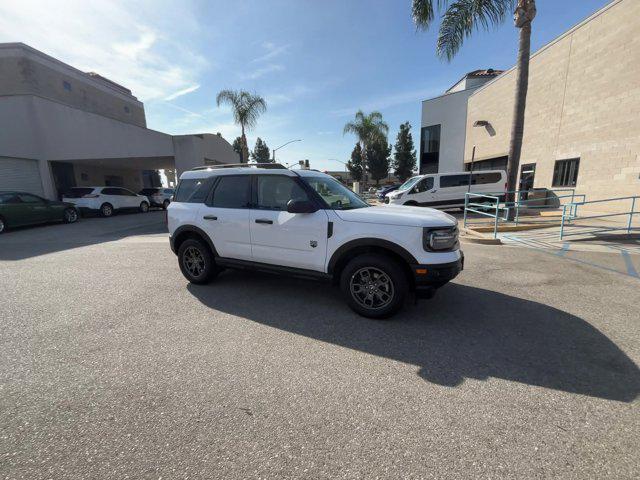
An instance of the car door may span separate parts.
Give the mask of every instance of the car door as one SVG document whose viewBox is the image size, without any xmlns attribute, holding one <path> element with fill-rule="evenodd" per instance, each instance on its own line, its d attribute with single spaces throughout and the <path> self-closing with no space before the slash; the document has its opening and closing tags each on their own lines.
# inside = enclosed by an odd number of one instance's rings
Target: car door
<svg viewBox="0 0 640 480">
<path fill-rule="evenodd" d="M 312 201 L 297 177 L 275 174 L 255 175 L 253 201 L 250 217 L 250 226 L 253 257 L 255 262 L 319 271 L 323 271 L 326 259 L 327 246 L 328 216 L 324 210 L 319 210 L 313 213 L 287 213 L 287 203 L 291 200 Z"/>
<path fill-rule="evenodd" d="M 403 203 L 412 202 L 416 202 L 418 205 L 427 206 L 431 205 L 434 200 L 434 176 L 428 176 L 421 179 L 410 191 Z"/>
<path fill-rule="evenodd" d="M 129 209 L 138 208 L 143 201 L 149 201 L 145 198 L 141 198 L 136 194 L 128 189 L 122 188 L 117 188 L 121 196 L 121 200 L 125 207 Z"/>
<path fill-rule="evenodd" d="M 252 257 L 249 225 L 250 207 L 250 175 L 221 175 L 216 178 L 211 192 L 205 202 L 198 211 L 197 223 L 209 236 L 214 244 L 218 255 L 225 258 L 237 259 L 251 261 Z M 203 185 L 208 184 L 203 179 Z M 205 190 L 199 189 L 196 193 Z"/>
<path fill-rule="evenodd" d="M 16 195 L 20 201 L 22 215 L 24 216 L 22 224 L 30 224 L 43 223 L 49 221 L 49 209 L 47 201 L 32 194 L 20 193 Z"/>
<path fill-rule="evenodd" d="M 106 187 L 101 190 L 100 195 L 102 203 L 108 203 L 112 205 L 116 209 L 120 209 L 125 208 L 123 205 L 122 196 L 119 191 L 121 189 L 114 187 Z"/>
</svg>

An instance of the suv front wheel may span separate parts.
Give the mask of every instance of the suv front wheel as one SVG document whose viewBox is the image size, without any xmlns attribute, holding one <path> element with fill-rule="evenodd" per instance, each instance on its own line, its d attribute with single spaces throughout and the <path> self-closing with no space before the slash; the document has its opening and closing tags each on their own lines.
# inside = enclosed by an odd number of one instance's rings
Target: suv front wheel
<svg viewBox="0 0 640 480">
<path fill-rule="evenodd" d="M 371 254 L 363 254 L 351 260 L 344 269 L 341 275 L 340 286 L 350 308 L 360 315 L 370 318 L 380 319 L 389 317 L 402 308 L 408 288 L 408 283 L 405 275 L 400 265 L 394 260 L 383 255 Z"/>
<path fill-rule="evenodd" d="M 195 239 L 188 239 L 181 244 L 178 251 L 178 259 L 180 268 L 184 276 L 190 283 L 199 284 L 205 284 L 212 280 L 219 272 L 210 249 L 200 241 Z"/>
</svg>

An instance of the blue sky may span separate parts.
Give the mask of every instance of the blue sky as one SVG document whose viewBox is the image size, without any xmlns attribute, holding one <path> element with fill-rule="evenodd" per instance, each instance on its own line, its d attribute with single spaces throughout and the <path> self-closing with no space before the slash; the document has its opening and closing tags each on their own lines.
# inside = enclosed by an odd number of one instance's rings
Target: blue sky
<svg viewBox="0 0 640 480">
<path fill-rule="evenodd" d="M 509 68 L 514 64 L 517 48 L 517 32 L 510 21 L 494 32 L 481 32 L 470 38 L 452 63 L 441 62 L 435 55 L 436 28 L 428 32 L 417 32 L 410 18 L 410 0 L 366 0 L 146 1 L 68 1 L 46 2 L 3 0 L 0 4 L 0 42 L 21 41 L 85 71 L 96 71 L 126 86 L 145 103 L 148 127 L 173 134 L 220 132 L 231 142 L 240 131 L 233 123 L 229 109 L 215 107 L 216 93 L 223 88 L 241 88 L 260 93 L 268 102 L 268 111 L 249 135 L 250 149 L 259 135 L 272 147 L 297 138 L 303 139 L 278 151 L 278 161 L 289 163 L 308 157 L 314 168 L 339 170 L 345 167 L 327 158 L 347 161 L 356 139 L 342 134 L 343 126 L 360 107 L 363 111 L 379 110 L 391 127 L 390 142 L 394 143 L 399 123 L 411 121 L 415 141 L 419 141 L 420 100 L 440 94 L 466 72 L 480 68 Z M 537 49 L 602 7 L 608 0 L 538 0 L 538 14 L 533 27 L 532 48 Z"/>
</svg>

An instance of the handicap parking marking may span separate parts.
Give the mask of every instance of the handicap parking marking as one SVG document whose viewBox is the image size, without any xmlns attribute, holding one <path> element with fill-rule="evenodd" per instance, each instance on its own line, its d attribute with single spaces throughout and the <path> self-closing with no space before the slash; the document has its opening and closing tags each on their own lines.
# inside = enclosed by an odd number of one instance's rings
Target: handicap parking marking
<svg viewBox="0 0 640 480">
<path fill-rule="evenodd" d="M 548 255 L 552 255 L 569 261 L 586 265 L 640 280 L 640 275 L 633 264 L 631 256 L 627 250 L 623 248 L 609 247 L 614 250 L 620 252 L 626 267 L 626 271 L 617 270 L 608 266 L 595 263 L 574 257 L 576 255 L 566 256 L 570 250 L 570 246 L 566 241 L 560 249 L 555 246 L 530 239 L 526 239 L 511 235 L 501 235 L 501 238 L 508 240 L 512 245 L 518 245 L 537 250 Z M 576 253 L 575 249 L 570 251 Z"/>
</svg>

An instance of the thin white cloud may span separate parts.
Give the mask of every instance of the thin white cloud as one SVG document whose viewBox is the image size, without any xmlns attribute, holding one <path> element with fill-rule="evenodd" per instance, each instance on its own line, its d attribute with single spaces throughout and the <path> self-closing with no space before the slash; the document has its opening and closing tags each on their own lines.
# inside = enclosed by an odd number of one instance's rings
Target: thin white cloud
<svg viewBox="0 0 640 480">
<path fill-rule="evenodd" d="M 194 29 L 194 20 L 182 4 L 173 6 L 169 4 L 163 6 L 163 14 L 172 18 L 172 29 L 166 28 L 166 22 L 157 13 L 157 8 L 153 2 L 143 0 L 134 8 L 126 1 L 93 0 L 89 2 L 77 0 L 59 0 L 52 9 L 46 2 L 30 0 L 3 0 L 0 4 L 0 42 L 23 42 L 83 71 L 94 71 L 132 90 L 133 94 L 144 101 L 167 98 L 196 84 L 200 73 L 209 65 L 205 59 L 188 48 L 188 36 Z"/>
<path fill-rule="evenodd" d="M 291 47 L 287 44 L 283 45 L 277 45 L 271 42 L 265 42 L 260 46 L 267 52 L 250 61 L 253 63 L 255 63 L 268 61 L 283 54 Z"/>
<path fill-rule="evenodd" d="M 270 107 L 282 105 L 292 102 L 299 98 L 312 92 L 312 89 L 306 86 L 298 85 L 288 89 L 286 93 L 282 92 L 267 93 L 264 97 L 265 97 L 268 106 Z"/>
<path fill-rule="evenodd" d="M 372 99 L 366 100 L 360 104 L 331 111 L 331 114 L 340 117 L 353 115 L 359 110 L 366 112 L 381 110 L 388 108 L 411 103 L 415 103 L 441 94 L 445 90 L 438 88 L 430 88 L 428 89 L 420 89 L 378 96 Z"/>
<path fill-rule="evenodd" d="M 240 74 L 240 78 L 244 80 L 254 80 L 264 76 L 270 73 L 276 72 L 284 70 L 284 66 L 277 64 L 270 64 L 266 66 L 259 68 L 247 73 Z"/>
<path fill-rule="evenodd" d="M 170 95 L 164 98 L 165 101 L 170 101 L 193 92 L 199 89 L 201 85 L 197 84 L 177 91 Z"/>
</svg>

